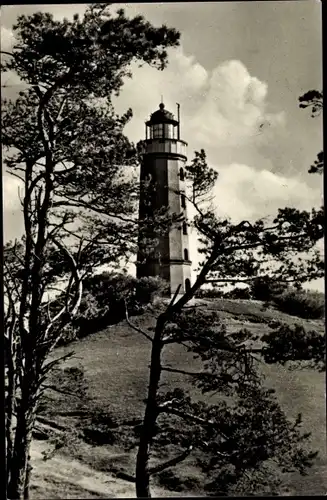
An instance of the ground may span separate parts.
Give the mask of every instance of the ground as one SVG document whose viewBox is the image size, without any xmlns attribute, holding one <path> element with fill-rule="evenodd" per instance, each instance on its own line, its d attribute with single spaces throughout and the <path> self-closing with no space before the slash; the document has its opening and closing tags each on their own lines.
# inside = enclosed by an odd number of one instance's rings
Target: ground
<svg viewBox="0 0 327 500">
<path fill-rule="evenodd" d="M 105 498 L 131 498 L 135 497 L 135 489 L 134 484 L 104 472 L 99 471 L 85 464 L 78 460 L 64 456 L 59 454 L 44 462 L 42 453 L 47 449 L 47 444 L 43 441 L 35 440 L 32 447 L 32 454 L 33 478 L 30 496 L 32 500 L 49 498 L 54 499 L 71 499 L 75 498 L 82 499 Z M 179 496 L 179 493 L 175 493 L 159 488 L 154 488 L 153 491 L 154 496 Z"/>
<path fill-rule="evenodd" d="M 43 415 L 50 429 L 52 424 L 73 431 L 86 425 L 91 415 L 99 411 L 122 424 L 118 434 L 129 432 L 142 417 L 147 386 L 147 380 L 150 351 L 148 341 L 128 326 L 125 321 L 56 350 L 55 356 L 59 357 L 73 350 L 75 356 L 64 363 L 64 367 L 79 367 L 84 369 L 86 385 L 86 397 L 81 401 L 49 391 L 47 409 Z M 31 498 L 92 498 L 135 497 L 135 485 L 119 476 L 119 471 L 134 474 L 135 450 L 123 449 L 117 440 L 110 441 L 110 432 L 107 443 L 90 444 L 75 437 L 45 462 L 41 453 L 54 447 L 51 441 L 34 440 L 32 453 L 33 467 Z M 275 388 L 283 408 L 289 417 L 294 417 L 299 413 L 303 413 L 304 431 L 312 431 L 311 446 L 320 452 L 320 457 L 308 476 L 290 475 L 285 484 L 283 494 L 327 494 L 326 448 L 325 435 L 326 424 L 325 407 L 325 374 L 309 370 L 290 371 L 286 368 L 274 365 L 265 367 L 267 385 Z M 272 319 L 279 319 L 291 324 L 300 323 L 309 328 L 324 331 L 323 321 L 302 320 L 265 307 L 262 303 L 254 301 L 219 300 L 198 301 L 199 307 L 218 310 L 220 315 L 225 321 L 229 330 L 245 327 L 264 335 L 270 329 L 269 324 Z M 176 469 L 178 477 L 176 491 L 161 488 L 157 481 L 153 494 L 157 496 L 201 495 L 201 476 L 190 458 Z M 172 346 L 166 351 L 165 362 L 184 370 L 196 361 L 180 346 Z M 154 319 L 149 313 L 132 319 L 145 330 L 153 324 Z M 167 375 L 162 382 L 171 388 L 180 384 L 180 374 Z M 187 489 L 184 484 L 191 484 Z"/>
</svg>

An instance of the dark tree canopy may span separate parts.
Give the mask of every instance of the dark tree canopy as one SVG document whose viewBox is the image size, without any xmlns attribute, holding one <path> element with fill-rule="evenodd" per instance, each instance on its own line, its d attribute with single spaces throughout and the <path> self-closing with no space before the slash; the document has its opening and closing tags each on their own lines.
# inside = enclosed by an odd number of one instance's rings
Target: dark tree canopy
<svg viewBox="0 0 327 500">
<path fill-rule="evenodd" d="M 315 90 L 311 90 L 299 97 L 299 108 L 311 108 L 311 117 L 316 117 L 320 115 L 323 109 L 323 92 Z M 311 166 L 308 172 L 311 173 L 317 173 L 322 174 L 324 169 L 324 155 L 323 151 L 318 153 L 317 158 Z"/>
</svg>

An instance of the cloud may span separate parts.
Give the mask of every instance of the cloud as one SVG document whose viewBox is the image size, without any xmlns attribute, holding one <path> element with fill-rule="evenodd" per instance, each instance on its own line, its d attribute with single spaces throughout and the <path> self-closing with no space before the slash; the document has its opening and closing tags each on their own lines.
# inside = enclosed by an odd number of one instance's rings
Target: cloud
<svg viewBox="0 0 327 500">
<path fill-rule="evenodd" d="M 206 86 L 202 101 L 190 124 L 190 131 L 197 139 L 205 145 L 215 144 L 217 146 L 237 146 L 255 141 L 261 141 L 263 134 L 268 130 L 284 124 L 285 117 L 283 112 L 275 113 L 267 112 L 267 96 L 268 88 L 266 83 L 261 81 L 256 77 L 251 76 L 245 65 L 235 59 L 220 64 L 212 71 Z"/>
<path fill-rule="evenodd" d="M 231 164 L 215 168 L 220 173 L 214 190 L 216 213 L 220 218 L 230 218 L 235 223 L 245 220 L 254 221 L 263 217 L 273 217 L 277 214 L 278 208 L 293 207 L 303 210 L 310 210 L 313 206 L 317 207 L 319 198 L 317 190 L 311 188 L 301 180 L 287 177 L 273 173 L 267 170 L 258 171 L 250 166 L 243 164 Z M 193 264 L 193 278 L 195 278 L 195 270 L 202 257 L 197 255 L 198 239 L 196 232 L 190 232 L 190 253 Z M 188 214 L 193 215 L 192 208 Z"/>
<path fill-rule="evenodd" d="M 20 190 L 20 195 L 23 196 L 22 185 L 18 179 L 9 175 L 3 175 L 2 179 L 3 199 L 3 216 L 4 242 L 21 237 L 23 230 L 23 219 L 21 210 L 21 206 L 19 198 L 19 188 Z"/>
<path fill-rule="evenodd" d="M 10 52 L 12 48 L 15 40 L 15 38 L 12 30 L 2 25 L 1 30 L 1 50 Z"/>
<path fill-rule="evenodd" d="M 241 61 L 231 60 L 220 63 L 211 71 L 207 71 L 195 58 L 184 53 L 183 47 L 169 50 L 169 65 L 162 73 L 148 66 L 132 66 L 133 78 L 127 79 L 121 94 L 115 102 L 118 111 L 122 112 L 128 107 L 133 108 L 134 116 L 126 131 L 133 141 L 142 139 L 144 124 L 150 113 L 156 110 L 162 94 L 167 110 L 175 111 L 177 102 L 181 104 L 183 137 L 192 142 L 193 148 L 204 147 L 218 148 L 245 145 L 255 142 L 261 143 L 271 139 L 274 129 L 284 127 L 285 115 L 283 111 L 271 112 L 267 101 L 268 85 L 251 74 Z"/>
<path fill-rule="evenodd" d="M 20 195 L 22 195 L 22 183 L 16 178 L 8 174 L 9 175 L 3 175 L 2 179 L 3 189 L 3 198 L 4 202 L 3 205 L 4 211 L 11 211 L 20 209 L 19 191 L 20 189 Z"/>
<path fill-rule="evenodd" d="M 211 71 L 207 70 L 191 55 L 185 54 L 183 47 L 169 50 L 169 64 L 163 73 L 146 65 L 139 67 L 134 63 L 132 67 L 133 78 L 126 80 L 120 96 L 114 99 L 114 104 L 118 113 L 123 113 L 130 106 L 133 110 L 133 118 L 126 128 L 126 132 L 130 139 L 136 142 L 144 138 L 144 122 L 158 106 L 162 95 L 167 109 L 174 112 L 177 102 L 181 104 L 182 122 L 182 138 L 188 141 L 193 150 L 202 147 L 206 148 L 209 157 L 219 157 L 219 149 L 227 148 L 231 151 L 240 145 L 249 150 L 254 145 L 271 142 L 277 132 L 281 133 L 285 124 L 286 116 L 282 110 L 272 111 L 269 106 L 267 83 L 252 75 L 241 61 L 231 60 L 219 63 Z M 319 203 L 320 193 L 299 179 L 276 174 L 266 169 L 259 170 L 248 158 L 238 163 L 232 161 L 228 164 L 220 165 L 215 161 L 219 176 L 215 193 L 218 214 L 236 221 L 246 218 L 253 220 L 260 217 L 274 215 L 278 209 L 287 206 L 294 206 L 301 209 L 309 209 Z M 17 194 L 17 186 L 11 180 L 5 188 L 5 209 L 7 213 L 14 210 L 6 208 L 7 203 L 12 204 Z M 195 263 L 198 259 L 196 254 L 197 240 L 196 234 L 191 234 L 191 257 Z M 273 169 L 273 157 L 271 163 Z"/>
<path fill-rule="evenodd" d="M 241 219 L 239 217 L 253 219 L 273 215 L 277 212 L 278 208 L 289 206 L 304 210 L 310 210 L 312 206 L 318 206 L 319 194 L 316 189 L 311 188 L 304 182 L 299 179 L 292 177 L 287 177 L 264 170 L 258 171 L 250 166 L 242 164 L 232 164 L 217 168 L 219 175 L 215 191 L 217 210 L 223 216 L 228 216 L 235 221 Z"/>
<path fill-rule="evenodd" d="M 170 111 L 175 112 L 177 102 L 181 104 L 183 116 L 183 127 L 185 127 L 198 106 L 208 79 L 208 73 L 203 66 L 196 61 L 194 57 L 185 55 L 182 48 L 168 50 L 169 62 L 168 66 L 163 72 L 149 66 L 133 64 L 131 70 L 134 77 L 126 79 L 120 96 L 113 100 L 118 113 L 122 113 L 130 106 L 133 111 L 133 117 L 126 129 L 128 136 L 135 142 L 144 138 L 144 121 L 157 109 L 162 97 L 166 107 Z"/>
<path fill-rule="evenodd" d="M 2 97 L 10 99 L 10 98 L 14 99 L 17 97 L 17 93 L 25 88 L 26 84 L 21 81 L 19 77 L 15 71 L 8 71 L 2 73 L 1 77 L 1 81 Z M 1 50 L 7 52 L 11 52 L 15 41 L 13 31 L 1 25 Z M 9 56 L 5 54 L 1 54 L 1 62 L 8 60 Z"/>
</svg>

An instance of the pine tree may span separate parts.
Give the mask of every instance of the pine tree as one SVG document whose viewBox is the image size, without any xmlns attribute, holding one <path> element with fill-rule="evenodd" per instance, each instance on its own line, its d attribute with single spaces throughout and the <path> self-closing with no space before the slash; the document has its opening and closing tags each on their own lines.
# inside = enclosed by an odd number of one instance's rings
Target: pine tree
<svg viewBox="0 0 327 500">
<path fill-rule="evenodd" d="M 198 276 L 191 289 L 176 301 L 178 290 L 169 305 L 158 315 L 152 336 L 138 327 L 134 329 L 150 340 L 151 356 L 148 392 L 136 463 L 136 493 L 138 497 L 151 497 L 150 480 L 152 476 L 181 462 L 192 453 L 197 457 L 198 462 L 208 479 L 205 489 L 208 493 L 217 495 L 244 494 L 276 492 L 279 476 L 288 471 L 297 470 L 303 473 L 312 463 L 317 454 L 305 446 L 308 435 L 301 432 L 301 416 L 293 423 L 287 419 L 272 390 L 265 389 L 264 379 L 259 369 L 261 363 L 305 363 L 319 369 L 325 366 L 324 337 L 315 331 L 308 332 L 304 328 L 275 324 L 272 333 L 260 337 L 245 329 L 229 334 L 217 314 L 204 311 L 188 303 L 205 282 L 250 282 L 259 278 L 284 283 L 301 283 L 324 275 L 324 262 L 315 247 L 324 234 L 323 210 L 301 211 L 291 208 L 280 209 L 272 223 L 260 219 L 254 222 L 245 220 L 235 224 L 228 220 L 219 218 L 210 206 L 210 193 L 218 174 L 207 166 L 205 152 L 196 152 L 193 162 L 187 169 L 191 194 L 188 198 L 198 212 L 193 222 L 200 235 L 201 250 L 204 256 Z M 219 393 L 222 399 L 216 404 L 199 403 L 193 400 L 184 388 L 166 393 L 161 389 L 161 377 L 164 372 L 177 373 L 186 377 L 201 391 L 209 395 Z M 202 363 L 202 369 L 185 371 L 164 364 L 165 349 L 172 344 L 181 345 Z M 162 449 L 167 444 L 176 446 L 176 457 L 151 468 L 150 462 L 151 452 L 158 447 Z"/>
<path fill-rule="evenodd" d="M 42 392 L 42 384 L 54 363 L 46 360 L 58 341 L 65 325 L 74 317 L 80 305 L 83 280 L 95 267 L 105 264 L 118 264 L 135 250 L 138 232 L 137 213 L 138 188 L 133 177 L 133 167 L 138 164 L 137 151 L 124 134 L 124 128 L 132 116 L 130 108 L 122 117 L 115 114 L 111 97 L 119 94 L 125 78 L 130 76 L 130 64 L 135 61 L 163 70 L 167 63 L 167 48 L 178 46 L 180 33 L 165 26 L 155 28 L 141 16 L 128 19 L 121 8 L 115 15 L 107 4 L 91 4 L 82 18 L 75 14 L 73 20 L 56 21 L 51 14 L 38 12 L 28 16 L 19 16 L 14 27 L 15 43 L 11 53 L 3 53 L 2 72 L 14 71 L 25 86 L 16 99 L 3 99 L 2 104 L 2 144 L 6 148 L 5 165 L 7 172 L 20 180 L 23 193 L 21 201 L 24 220 L 24 234 L 22 240 L 8 243 L 5 248 L 5 270 L 4 274 L 6 315 L 5 328 L 7 371 L 6 416 L 7 493 L 10 499 L 28 498 L 30 470 L 29 452 L 37 405 Z M 65 290 L 64 306 L 53 315 L 50 298 L 58 289 Z"/>
</svg>

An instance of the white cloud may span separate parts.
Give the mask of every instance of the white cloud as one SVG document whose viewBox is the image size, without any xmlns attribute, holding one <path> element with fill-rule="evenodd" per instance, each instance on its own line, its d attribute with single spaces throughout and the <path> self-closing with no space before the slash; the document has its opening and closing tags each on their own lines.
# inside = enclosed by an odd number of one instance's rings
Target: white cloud
<svg viewBox="0 0 327 500">
<path fill-rule="evenodd" d="M 21 206 L 19 198 L 19 189 L 20 191 L 20 195 L 23 196 L 22 185 L 18 179 L 9 175 L 3 175 L 2 180 L 3 188 L 3 222 L 4 240 L 5 242 L 17 238 L 21 237 L 23 230 L 23 219 L 21 210 Z"/>
<path fill-rule="evenodd" d="M 13 46 L 15 40 L 14 36 L 13 31 L 4 26 L 2 26 L 0 31 L 1 33 L 1 50 L 10 52 Z"/>
<path fill-rule="evenodd" d="M 317 206 L 319 197 L 316 189 L 312 189 L 305 183 L 299 179 L 295 178 L 289 178 L 264 170 L 259 171 L 247 165 L 241 164 L 233 164 L 226 166 L 222 166 L 217 168 L 219 175 L 215 191 L 217 210 L 223 216 L 228 216 L 235 220 L 247 217 L 251 219 L 268 216 L 277 213 L 278 208 L 282 208 L 288 206 L 309 210 L 312 206 Z"/>
<path fill-rule="evenodd" d="M 247 69 L 240 61 L 230 60 L 220 64 L 212 71 L 201 103 L 190 124 L 190 130 L 197 140 L 205 145 L 215 144 L 215 146 L 228 146 L 241 145 L 256 140 L 262 140 L 263 132 L 270 128 L 283 125 L 285 117 L 283 113 L 267 113 L 267 84 L 250 75 Z"/>
<path fill-rule="evenodd" d="M 3 205 L 4 211 L 15 211 L 20 209 L 19 191 L 22 197 L 22 183 L 16 178 L 10 175 L 3 175 L 2 179 L 3 189 L 3 198 L 4 202 Z"/>
<path fill-rule="evenodd" d="M 202 98 L 202 94 L 208 80 L 208 73 L 202 65 L 195 61 L 195 57 L 185 55 L 182 48 L 169 50 L 169 65 L 163 72 L 144 64 L 141 68 L 134 63 L 132 67 L 133 79 L 126 79 L 120 96 L 114 101 L 117 112 L 121 113 L 129 107 L 133 108 L 133 118 L 125 131 L 134 142 L 144 138 L 144 121 L 148 119 L 151 113 L 157 109 L 162 96 L 167 109 L 175 113 L 176 103 L 180 103 L 183 115 L 183 127 L 187 127 L 189 117 L 193 115 Z"/>
<path fill-rule="evenodd" d="M 285 114 L 281 111 L 270 113 L 267 100 L 268 88 L 266 83 L 251 75 L 242 62 L 235 60 L 226 61 L 219 64 L 211 71 L 207 71 L 194 57 L 185 54 L 182 48 L 169 50 L 169 65 L 162 73 L 148 66 L 137 67 L 133 65 L 133 79 L 127 80 L 121 94 L 115 102 L 118 111 L 123 112 L 128 106 L 134 110 L 134 116 L 126 131 L 133 141 L 138 141 L 144 137 L 144 122 L 152 111 L 156 111 L 162 94 L 167 109 L 175 111 L 177 102 L 181 103 L 182 123 L 182 137 L 192 144 L 192 148 L 204 147 L 237 146 L 255 141 L 259 143 L 272 137 L 273 129 L 284 126 Z"/>
<path fill-rule="evenodd" d="M 319 205 L 319 198 L 317 190 L 311 188 L 302 181 L 295 178 L 289 178 L 264 170 L 259 172 L 250 166 L 242 164 L 231 164 L 216 168 L 219 173 L 218 181 L 214 190 L 216 212 L 219 217 L 231 219 L 235 223 L 245 220 L 253 221 L 263 217 L 269 217 L 277 215 L 278 208 L 293 207 L 303 210 L 309 210 L 313 207 Z M 190 234 L 190 251 L 194 270 L 202 258 L 197 253 L 198 244 L 196 232 Z"/>
</svg>

